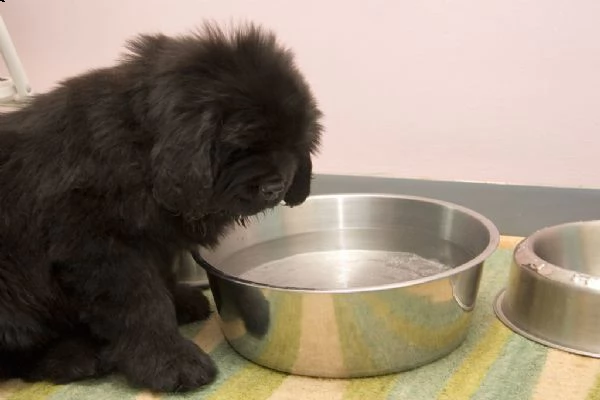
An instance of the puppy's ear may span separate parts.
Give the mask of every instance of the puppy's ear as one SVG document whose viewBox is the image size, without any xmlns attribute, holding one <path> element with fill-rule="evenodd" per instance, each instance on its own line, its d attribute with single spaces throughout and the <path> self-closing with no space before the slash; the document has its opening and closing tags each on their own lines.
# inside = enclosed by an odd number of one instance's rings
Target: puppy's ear
<svg viewBox="0 0 600 400">
<path fill-rule="evenodd" d="M 285 203 L 289 206 L 293 207 L 302 204 L 310 194 L 312 175 L 312 163 L 310 155 L 309 153 L 300 158 L 298 166 L 292 182 L 284 198 Z"/>
<path fill-rule="evenodd" d="M 193 123 L 180 124 L 168 134 L 162 134 L 156 141 L 152 150 L 151 161 L 153 180 L 153 194 L 156 200 L 164 207 L 174 213 L 189 218 L 200 218 L 208 212 L 206 208 L 214 181 L 212 159 L 215 142 L 215 125 L 208 114 Z"/>
</svg>

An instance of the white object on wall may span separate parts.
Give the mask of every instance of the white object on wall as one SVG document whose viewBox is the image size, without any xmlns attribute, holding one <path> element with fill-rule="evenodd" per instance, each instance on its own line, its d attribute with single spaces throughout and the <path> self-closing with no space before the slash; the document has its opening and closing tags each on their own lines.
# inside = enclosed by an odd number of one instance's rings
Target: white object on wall
<svg viewBox="0 0 600 400">
<path fill-rule="evenodd" d="M 19 58 L 7 28 L 1 16 L 0 17 L 0 51 L 10 75 L 9 79 L 5 77 L 0 77 L 0 106 L 18 106 L 27 101 L 32 96 L 32 90 L 29 84 L 25 71 Z"/>
</svg>

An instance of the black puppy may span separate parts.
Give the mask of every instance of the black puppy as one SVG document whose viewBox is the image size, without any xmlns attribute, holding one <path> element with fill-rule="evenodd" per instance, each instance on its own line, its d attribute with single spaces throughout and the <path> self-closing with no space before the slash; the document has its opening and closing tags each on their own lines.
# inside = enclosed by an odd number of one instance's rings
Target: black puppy
<svg viewBox="0 0 600 400">
<path fill-rule="evenodd" d="M 229 227 L 284 201 L 292 206 L 302 203 L 310 193 L 311 156 L 319 147 L 321 113 L 309 88 L 293 61 L 292 53 L 279 45 L 273 35 L 255 26 L 247 26 L 228 34 L 209 24 L 197 34 L 173 38 L 161 35 L 144 35 L 129 43 L 130 53 L 114 67 L 96 70 L 63 82 L 56 89 L 36 97 L 26 108 L 0 116 L 0 373 L 6 376 L 63 383 L 116 371 L 123 373 L 132 385 L 162 391 L 190 390 L 213 381 L 217 369 L 207 354 L 178 333 L 178 324 L 207 317 L 211 311 L 202 293 L 176 284 L 172 269 L 174 257 L 198 245 L 214 246 Z"/>
</svg>

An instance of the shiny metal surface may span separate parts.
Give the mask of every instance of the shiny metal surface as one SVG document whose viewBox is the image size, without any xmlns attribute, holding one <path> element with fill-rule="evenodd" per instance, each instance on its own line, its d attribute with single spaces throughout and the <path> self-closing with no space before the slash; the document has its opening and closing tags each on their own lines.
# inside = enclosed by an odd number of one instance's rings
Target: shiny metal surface
<svg viewBox="0 0 600 400">
<path fill-rule="evenodd" d="M 174 262 L 174 266 L 177 278 L 179 282 L 193 286 L 205 287 L 209 286 L 207 273 L 196 261 L 192 254 L 188 252 L 184 252 L 178 256 Z"/>
<path fill-rule="evenodd" d="M 506 289 L 499 294 L 495 304 L 496 314 L 507 326 L 523 336 L 547 346 L 574 353 L 594 357 L 600 357 L 600 221 L 584 221 L 552 226 L 538 231 L 525 239 L 516 247 Z"/>
<path fill-rule="evenodd" d="M 198 258 L 207 270 L 223 333 L 233 348 L 255 363 L 278 370 L 295 374 L 324 377 L 362 377 L 401 371 L 429 363 L 452 352 L 466 337 L 476 300 L 483 263 L 498 246 L 499 233 L 490 221 L 468 209 L 444 202 L 414 197 L 383 195 L 331 195 L 310 197 L 303 205 L 295 208 L 280 207 L 252 221 L 246 228 L 237 228 L 225 237 L 217 249 L 212 250 L 200 249 Z M 415 260 L 426 272 L 414 267 Z M 262 274 L 252 271 L 262 267 Z M 243 278 L 254 274 L 252 281 Z M 405 253 L 417 254 L 420 259 Z M 407 265 L 406 257 L 413 257 Z"/>
</svg>

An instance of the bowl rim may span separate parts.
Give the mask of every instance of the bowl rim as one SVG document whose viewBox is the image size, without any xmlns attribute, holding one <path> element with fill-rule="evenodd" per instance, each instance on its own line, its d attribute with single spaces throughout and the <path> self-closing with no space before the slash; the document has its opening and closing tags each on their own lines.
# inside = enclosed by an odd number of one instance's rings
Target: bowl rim
<svg viewBox="0 0 600 400">
<path fill-rule="evenodd" d="M 533 233 L 520 241 L 515 248 L 513 254 L 513 262 L 519 268 L 525 269 L 534 274 L 540 278 L 568 285 L 569 286 L 591 291 L 596 292 L 600 291 L 600 276 L 585 273 L 563 267 L 550 262 L 544 259 L 535 253 L 534 246 L 537 240 L 552 231 L 558 231 L 577 226 L 598 226 L 600 229 L 600 220 L 583 220 L 579 221 L 574 221 L 548 226 L 537 230 Z"/>
<path fill-rule="evenodd" d="M 380 198 L 404 200 L 412 200 L 434 204 L 466 214 L 476 219 L 489 232 L 489 240 L 487 246 L 473 258 L 462 264 L 443 272 L 413 280 L 385 284 L 360 287 L 323 289 L 281 286 L 251 281 L 228 274 L 206 261 L 196 249 L 192 253 L 198 264 L 205 269 L 210 280 L 211 274 L 232 282 L 257 288 L 290 292 L 313 293 L 346 293 L 369 292 L 410 287 L 455 276 L 482 263 L 494 253 L 500 244 L 500 233 L 495 224 L 488 218 L 478 212 L 464 206 L 443 200 L 411 195 L 402 195 L 379 193 L 341 193 L 337 194 L 330 194 L 310 195 L 304 203 L 321 199 L 360 198 Z M 283 203 L 277 206 L 282 207 Z"/>
</svg>

